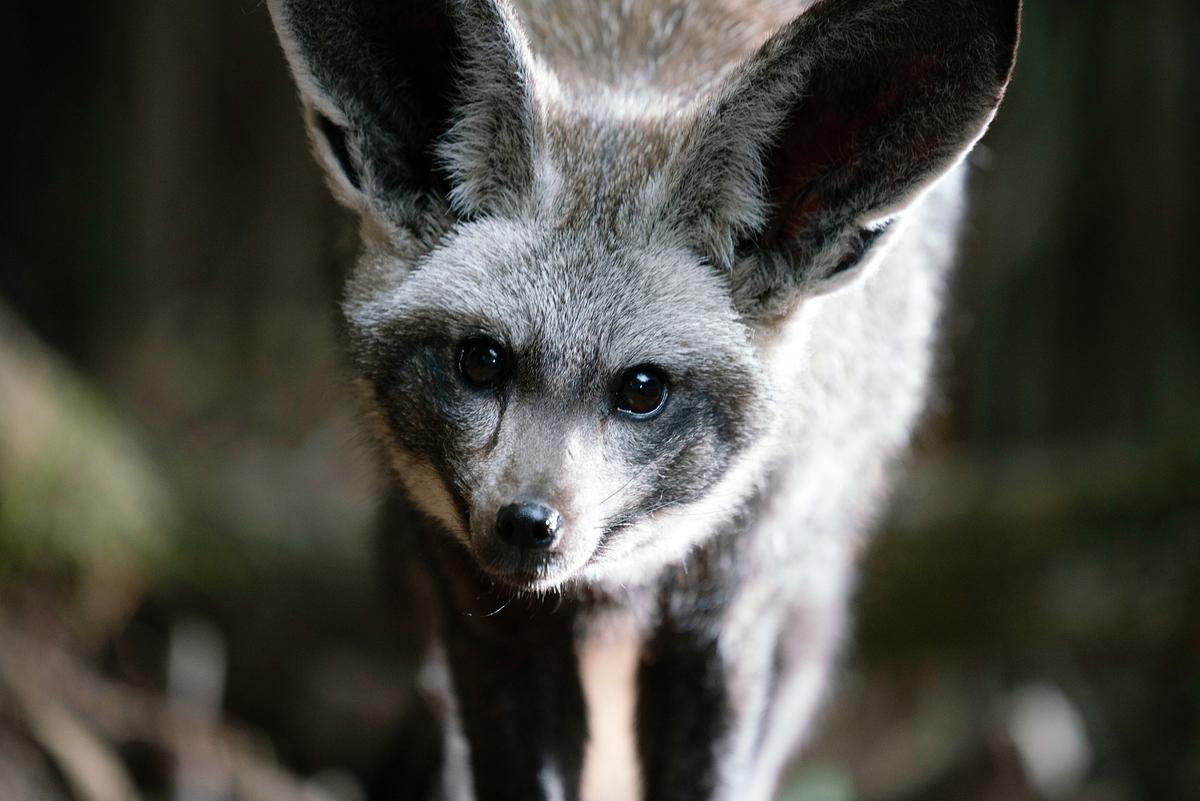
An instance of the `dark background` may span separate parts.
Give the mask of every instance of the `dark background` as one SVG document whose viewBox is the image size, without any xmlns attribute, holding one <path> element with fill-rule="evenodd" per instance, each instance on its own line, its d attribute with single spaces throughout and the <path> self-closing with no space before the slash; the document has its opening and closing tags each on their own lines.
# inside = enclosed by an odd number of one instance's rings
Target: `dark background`
<svg viewBox="0 0 1200 801">
<path fill-rule="evenodd" d="M 190 787 L 202 798 L 297 798 L 298 786 L 352 800 L 406 703 L 412 656 L 403 650 L 403 622 L 381 609 L 369 545 L 379 478 L 354 416 L 337 341 L 336 296 L 355 237 L 350 219 L 334 206 L 308 153 L 295 96 L 265 10 L 256 0 L 219 3 L 95 0 L 68 5 L 19 1 L 0 9 L 0 70 L 11 114 L 3 125 L 4 194 L 0 211 L 0 798 L 106 798 L 87 789 L 109 773 L 150 800 Z M 788 801 L 945 801 L 951 799 L 1200 800 L 1200 214 L 1200 5 L 1191 0 L 1029 3 L 1017 73 L 1005 106 L 975 159 L 972 206 L 947 319 L 938 390 L 897 498 L 865 566 L 846 667 L 814 745 L 794 768 Z"/>
</svg>

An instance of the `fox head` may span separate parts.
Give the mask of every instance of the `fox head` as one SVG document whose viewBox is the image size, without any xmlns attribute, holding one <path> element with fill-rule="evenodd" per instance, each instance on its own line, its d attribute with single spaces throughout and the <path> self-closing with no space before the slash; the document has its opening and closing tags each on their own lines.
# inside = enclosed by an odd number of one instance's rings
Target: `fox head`
<svg viewBox="0 0 1200 801">
<path fill-rule="evenodd" d="M 753 491 L 776 419 L 789 402 L 764 353 L 811 298 L 857 284 L 886 250 L 895 218 L 969 150 L 988 125 L 1010 76 L 1020 0 L 823 0 L 775 33 L 741 65 L 715 65 L 690 86 L 651 89 L 653 75 L 626 86 L 560 78 L 533 50 L 507 0 L 268 0 L 301 94 L 313 144 L 337 197 L 360 216 L 363 247 L 344 305 L 353 354 L 382 443 L 414 504 L 469 549 L 482 570 L 520 589 L 545 590 L 573 581 L 628 577 L 679 556 Z"/>
</svg>

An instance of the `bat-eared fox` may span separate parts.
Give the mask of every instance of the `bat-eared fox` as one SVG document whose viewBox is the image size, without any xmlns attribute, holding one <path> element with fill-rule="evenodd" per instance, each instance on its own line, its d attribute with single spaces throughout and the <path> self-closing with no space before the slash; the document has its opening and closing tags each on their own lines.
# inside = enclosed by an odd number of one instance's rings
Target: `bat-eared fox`
<svg viewBox="0 0 1200 801">
<path fill-rule="evenodd" d="M 368 422 L 394 476 L 380 548 L 398 594 L 429 623 L 425 696 L 379 789 L 383 798 L 497 801 L 766 801 L 811 724 L 836 662 L 856 560 L 924 401 L 943 290 L 963 203 L 964 159 L 991 121 L 1011 75 L 1019 28 L 1020 0 L 267 0 L 300 94 L 313 146 L 335 194 L 358 218 L 362 249 L 344 294 L 346 339 Z"/>
</svg>

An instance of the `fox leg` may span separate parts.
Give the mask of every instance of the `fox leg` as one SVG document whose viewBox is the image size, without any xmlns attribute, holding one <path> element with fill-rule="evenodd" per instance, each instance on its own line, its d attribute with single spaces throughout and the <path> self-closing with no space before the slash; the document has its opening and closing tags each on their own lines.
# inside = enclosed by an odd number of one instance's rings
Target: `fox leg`
<svg viewBox="0 0 1200 801">
<path fill-rule="evenodd" d="M 452 564 L 439 582 L 441 605 L 439 640 L 449 668 L 449 689 L 466 747 L 475 801 L 577 801 L 587 730 L 585 701 L 577 664 L 575 638 L 577 611 L 569 602 L 543 598 L 517 597 L 481 578 L 470 564 Z"/>
<path fill-rule="evenodd" d="M 468 747 L 476 801 L 577 801 L 585 738 L 584 704 L 570 639 L 554 644 L 544 643 L 536 649 L 510 648 L 498 639 L 451 638 L 448 647 L 455 694 Z"/>
<path fill-rule="evenodd" d="M 739 597 L 710 609 L 702 618 L 689 617 L 687 627 L 669 619 L 647 640 L 639 671 L 638 729 L 645 801 L 770 801 L 782 770 L 812 720 L 827 681 L 841 628 L 842 608 L 799 611 L 774 593 L 754 600 Z"/>
</svg>

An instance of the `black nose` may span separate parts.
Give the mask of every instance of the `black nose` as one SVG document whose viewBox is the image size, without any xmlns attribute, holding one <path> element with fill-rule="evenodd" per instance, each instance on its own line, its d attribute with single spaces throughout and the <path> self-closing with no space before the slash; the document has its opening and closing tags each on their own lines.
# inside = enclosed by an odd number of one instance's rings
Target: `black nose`
<svg viewBox="0 0 1200 801">
<path fill-rule="evenodd" d="M 533 550 L 546 550 L 553 546 L 557 540 L 560 527 L 560 516 L 557 511 L 544 505 L 533 503 L 518 503 L 502 507 L 498 512 L 496 526 L 497 533 L 502 540 L 516 547 Z"/>
</svg>

